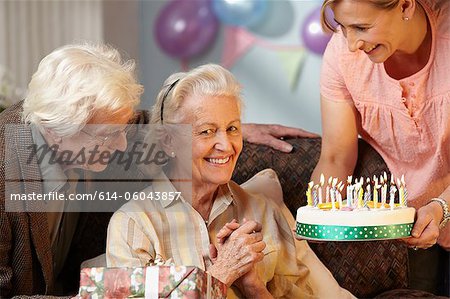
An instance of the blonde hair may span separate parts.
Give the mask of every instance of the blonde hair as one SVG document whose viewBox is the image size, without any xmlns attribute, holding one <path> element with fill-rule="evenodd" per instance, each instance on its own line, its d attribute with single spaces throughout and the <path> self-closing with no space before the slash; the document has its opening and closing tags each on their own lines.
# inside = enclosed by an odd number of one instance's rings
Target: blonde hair
<svg viewBox="0 0 450 299">
<path fill-rule="evenodd" d="M 336 29 L 333 21 L 329 20 L 326 12 L 327 8 L 328 7 L 336 4 L 343 0 L 324 0 L 324 1 L 321 8 L 321 23 L 324 30 L 327 31 L 336 32 Z M 368 2 L 377 8 L 386 10 L 390 10 L 398 6 L 400 0 L 358 0 L 360 1 L 364 1 Z"/>
<path fill-rule="evenodd" d="M 156 124 L 162 122 L 161 117 L 161 108 L 164 100 L 164 120 L 174 121 L 176 114 L 184 99 L 191 95 L 200 96 L 229 96 L 234 98 L 238 101 L 239 112 L 242 106 L 241 91 L 241 86 L 231 72 L 216 64 L 207 64 L 198 67 L 188 72 L 184 72 L 176 73 L 168 77 L 164 83 L 162 88 L 152 109 L 152 115 L 150 123 Z"/>
<path fill-rule="evenodd" d="M 23 105 L 23 120 L 27 123 L 35 124 L 40 130 L 50 129 L 60 137 L 69 137 L 80 131 L 96 113 L 105 115 L 104 119 L 112 120 L 116 118 L 124 117 L 123 113 L 130 114 L 140 102 L 140 97 L 143 91 L 142 85 L 138 84 L 135 74 L 135 64 L 133 60 L 123 61 L 119 52 L 115 49 L 106 45 L 78 44 L 71 44 L 57 49 L 42 59 L 28 86 L 28 93 Z"/>
</svg>

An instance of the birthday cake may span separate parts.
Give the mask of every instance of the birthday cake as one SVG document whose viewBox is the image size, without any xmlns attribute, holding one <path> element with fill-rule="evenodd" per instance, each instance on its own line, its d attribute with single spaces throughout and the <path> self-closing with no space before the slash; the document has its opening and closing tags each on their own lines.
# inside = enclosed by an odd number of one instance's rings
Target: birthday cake
<svg viewBox="0 0 450 299">
<path fill-rule="evenodd" d="M 389 184 L 386 173 L 384 175 L 365 180 L 361 178 L 352 183 L 352 177 L 348 177 L 347 184 L 337 183 L 337 178 L 329 178 L 327 186 L 323 175 L 321 175 L 320 183 L 315 186 L 313 181 L 308 184 L 308 189 L 306 193 L 307 201 L 307 206 L 301 207 L 297 210 L 296 225 L 296 237 L 303 239 L 329 241 L 361 241 L 395 239 L 409 237 L 414 223 L 415 209 L 407 206 L 407 191 L 404 178 L 395 180 L 392 176 Z M 347 185 L 345 201 L 341 193 Z"/>
</svg>

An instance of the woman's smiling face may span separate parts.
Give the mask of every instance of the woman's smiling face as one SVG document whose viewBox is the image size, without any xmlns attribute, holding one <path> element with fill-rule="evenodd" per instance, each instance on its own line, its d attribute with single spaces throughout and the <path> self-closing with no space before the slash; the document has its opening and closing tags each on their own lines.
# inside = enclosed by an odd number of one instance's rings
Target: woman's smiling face
<svg viewBox="0 0 450 299">
<path fill-rule="evenodd" d="M 375 63 L 383 63 L 399 49 L 400 51 L 405 38 L 405 30 L 404 32 L 405 23 L 402 18 L 402 8 L 400 3 L 393 9 L 381 9 L 376 7 L 368 1 L 354 0 L 342 0 L 332 5 L 333 10 L 336 22 L 340 25 L 342 31 L 347 40 L 349 50 L 353 52 L 359 50 L 364 51 L 371 61 Z"/>
<path fill-rule="evenodd" d="M 179 123 L 187 123 L 192 124 L 192 178 L 194 185 L 208 184 L 217 185 L 225 184 L 230 180 L 238 158 L 243 146 L 241 127 L 239 100 L 233 97 L 227 96 L 200 96 L 190 95 L 185 101 L 180 111 L 184 114 Z"/>
</svg>

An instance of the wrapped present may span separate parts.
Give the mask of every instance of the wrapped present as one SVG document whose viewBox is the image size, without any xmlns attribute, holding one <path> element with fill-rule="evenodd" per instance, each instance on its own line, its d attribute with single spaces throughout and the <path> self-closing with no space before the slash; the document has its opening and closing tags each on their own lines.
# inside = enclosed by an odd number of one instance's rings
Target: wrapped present
<svg viewBox="0 0 450 299">
<path fill-rule="evenodd" d="M 132 268 L 85 268 L 81 270 L 80 279 L 80 287 L 78 297 L 83 298 L 144 298 L 148 299 L 159 298 L 226 298 L 227 288 L 223 283 L 197 267 L 189 266 L 148 266 L 150 267 Z"/>
</svg>

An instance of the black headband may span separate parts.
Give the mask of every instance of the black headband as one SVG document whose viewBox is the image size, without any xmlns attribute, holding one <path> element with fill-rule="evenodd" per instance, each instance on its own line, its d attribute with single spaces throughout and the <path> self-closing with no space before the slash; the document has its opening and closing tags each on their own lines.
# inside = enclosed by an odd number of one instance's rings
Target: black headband
<svg viewBox="0 0 450 299">
<path fill-rule="evenodd" d="M 167 90 L 163 97 L 161 105 L 161 110 L 160 114 L 161 124 L 163 123 L 163 117 L 164 103 L 166 98 L 170 92 L 179 81 L 181 79 L 178 79 L 172 83 Z"/>
</svg>

